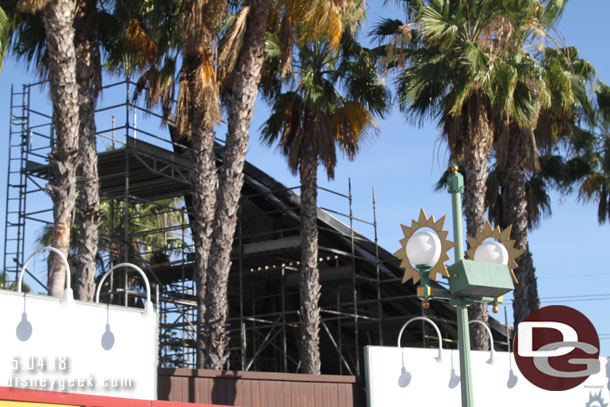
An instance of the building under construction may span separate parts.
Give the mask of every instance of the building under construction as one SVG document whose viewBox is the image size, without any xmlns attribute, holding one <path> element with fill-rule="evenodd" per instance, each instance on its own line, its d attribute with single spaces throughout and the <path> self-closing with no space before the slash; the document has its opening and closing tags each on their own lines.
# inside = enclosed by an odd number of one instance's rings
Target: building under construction
<svg viewBox="0 0 610 407">
<path fill-rule="evenodd" d="M 145 108 L 134 99 L 135 85 L 127 80 L 104 87 L 97 113 L 99 172 L 105 219 L 101 239 L 100 272 L 119 262 L 128 261 L 139 265 L 146 271 L 153 286 L 153 296 L 160 316 L 159 359 L 161 367 L 193 367 L 195 363 L 195 341 L 196 302 L 188 208 L 190 159 L 187 146 L 174 142 L 160 115 Z M 239 219 L 233 247 L 229 286 L 229 306 L 230 356 L 227 369 L 283 372 L 299 372 L 299 302 L 298 276 L 300 264 L 299 187 L 288 188 L 246 162 L 245 181 L 239 206 Z M 360 376 L 363 366 L 362 346 L 367 345 L 394 345 L 399 328 L 409 319 L 424 313 L 412 283 L 401 284 L 402 273 L 398 267 L 399 261 L 377 244 L 377 219 L 373 194 L 369 216 L 358 216 L 352 212 L 351 186 L 341 193 L 320 188 L 321 193 L 334 195 L 344 201 L 343 207 L 318 209 L 319 247 L 319 266 L 322 289 L 320 301 L 322 313 L 320 340 L 323 373 Z M 48 181 L 48 162 L 54 143 L 51 111 L 44 93 L 44 83 L 25 85 L 11 92 L 11 101 L 4 251 L 5 285 L 14 280 L 30 250 L 29 246 L 52 221 L 52 204 L 44 189 Z M 144 300 L 137 278 L 127 278 L 126 271 L 115 274 L 106 292 L 106 301 L 122 304 L 138 304 Z M 453 347 L 457 336 L 455 310 L 445 302 L 434 301 L 425 313 L 438 324 L 448 347 Z M 435 343 L 436 335 L 430 327 L 414 323 L 403 339 L 403 345 L 422 346 Z M 493 320 L 492 331 L 498 348 L 506 347 L 507 327 Z M 28 269 L 26 279 L 35 291 L 44 291 L 45 276 Z M 216 159 L 221 160 L 223 145 L 219 140 Z"/>
</svg>

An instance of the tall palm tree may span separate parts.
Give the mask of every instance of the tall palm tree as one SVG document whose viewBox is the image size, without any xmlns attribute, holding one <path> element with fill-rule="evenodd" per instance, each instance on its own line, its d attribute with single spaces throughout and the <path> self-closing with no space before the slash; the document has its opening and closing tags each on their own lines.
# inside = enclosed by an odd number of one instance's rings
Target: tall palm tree
<svg viewBox="0 0 610 407">
<path fill-rule="evenodd" d="M 402 47 L 395 47 L 387 58 L 399 69 L 398 92 L 401 110 L 421 120 L 428 117 L 438 120 L 448 141 L 452 159 L 463 160 L 465 177 L 465 210 L 468 235 L 473 236 L 485 226 L 485 204 L 487 169 L 487 155 L 492 145 L 495 123 L 492 103 L 500 96 L 495 92 L 506 90 L 495 85 L 504 59 L 504 44 L 508 33 L 498 31 L 498 26 L 506 14 L 506 10 L 501 2 L 468 0 L 460 1 L 406 1 L 409 21 L 406 25 L 397 20 L 389 20 L 382 23 L 377 30 L 378 35 L 391 35 L 399 40 Z M 473 347 L 485 350 L 489 344 L 484 328 L 478 327 L 472 330 Z M 487 322 L 488 318 L 485 305 L 475 303 L 469 307 L 469 318 Z M 404 69 L 399 63 L 405 61 Z"/>
<path fill-rule="evenodd" d="M 191 222 L 195 252 L 195 275 L 198 303 L 197 315 L 198 319 L 198 368 L 207 367 L 207 356 L 209 352 L 206 347 L 204 327 L 204 317 L 206 310 L 206 276 L 216 198 L 216 168 L 214 152 L 215 126 L 221 119 L 219 89 L 220 83 L 216 69 L 217 42 L 216 29 L 225 14 L 226 1 L 187 0 L 182 2 L 179 14 L 183 35 L 181 46 L 183 64 L 180 73 L 180 84 L 177 111 L 177 126 L 180 133 L 187 135 L 192 145 L 194 165 L 191 175 L 193 212 Z"/>
<path fill-rule="evenodd" d="M 50 164 L 51 179 L 49 188 L 53 203 L 54 232 L 53 237 L 53 246 L 67 256 L 68 254 L 76 195 L 76 175 L 77 169 L 79 120 L 78 87 L 76 80 L 76 58 L 74 42 L 73 12 L 76 4 L 71 0 L 20 0 L 19 7 L 23 12 L 34 13 L 41 10 L 47 42 L 47 57 L 50 76 L 50 91 L 53 104 L 53 119 L 56 141 Z M 49 295 L 62 296 L 65 283 L 65 268 L 58 256 L 50 256 L 48 276 Z"/>
<path fill-rule="evenodd" d="M 579 190 L 579 198 L 583 201 L 597 201 L 598 211 L 598 224 L 603 224 L 610 219 L 610 88 L 601 82 L 595 93 L 596 105 L 596 113 L 592 121 L 592 131 L 584 131 L 580 133 L 577 142 L 577 153 L 587 157 L 592 165 L 591 169 L 581 182 Z"/>
<path fill-rule="evenodd" d="M 221 369 L 227 357 L 225 350 L 227 338 L 225 323 L 227 314 L 226 289 L 230 264 L 230 255 L 236 222 L 237 204 L 243 180 L 243 167 L 249 135 L 248 129 L 254 107 L 263 59 L 264 33 L 268 25 L 283 21 L 293 21 L 285 31 L 291 39 L 297 28 L 307 27 L 304 32 L 331 33 L 333 38 L 340 38 L 342 5 L 349 0 L 326 1 L 280 0 L 272 2 L 253 0 L 242 2 L 190 0 L 178 2 L 180 26 L 177 47 L 181 55 L 180 86 L 176 113 L 178 133 L 187 136 L 181 142 L 192 147 L 195 164 L 192 176 L 191 222 L 196 250 L 195 262 L 198 302 L 198 366 Z M 161 96 L 165 111 L 169 114 L 171 103 L 167 103 L 171 81 L 165 76 L 171 69 L 164 70 L 155 65 L 144 74 L 141 84 L 153 98 Z M 220 99 L 227 108 L 229 125 L 224 155 L 218 181 L 218 193 L 215 187 L 217 178 L 213 152 L 214 126 L 220 119 Z"/>
<path fill-rule="evenodd" d="M 527 186 L 529 174 L 541 173 L 538 152 L 549 154 L 568 130 L 575 126 L 579 116 L 578 112 L 588 109 L 587 88 L 593 78 L 594 70 L 588 62 L 579 58 L 574 48 L 549 49 L 537 59 L 537 68 L 527 70 L 528 74 L 520 74 L 517 81 L 524 90 L 515 92 L 514 105 L 522 104 L 531 105 L 535 109 L 528 115 L 531 119 L 529 124 L 509 126 L 504 137 L 500 135 L 496 144 L 496 151 L 499 166 L 505 173 L 504 185 L 506 198 L 505 202 L 506 222 L 513 225 L 512 236 L 516 243 L 515 247 L 525 251 L 518 260 L 519 266 L 515 271 L 519 283 L 515 288 L 513 305 L 515 326 L 540 306 L 532 254 L 529 250 L 527 235 L 529 220 L 527 208 L 528 198 Z M 556 8 L 556 13 L 547 12 L 544 27 L 551 27 L 560 16 L 562 8 Z M 565 183 L 575 174 L 566 173 Z M 537 16 L 542 22 L 544 16 Z"/>
<path fill-rule="evenodd" d="M 249 137 L 248 131 L 258 93 L 264 58 L 265 33 L 270 25 L 280 25 L 285 43 L 283 53 L 285 57 L 291 55 L 295 35 L 299 32 L 305 37 L 326 34 L 337 47 L 343 25 L 361 17 L 357 14 L 363 4 L 362 0 L 311 1 L 295 0 L 282 0 L 275 2 L 263 0 L 249 0 L 240 14 L 246 12 L 247 17 L 242 31 L 232 30 L 227 37 L 239 39 L 224 44 L 220 56 L 234 62 L 230 69 L 225 69 L 222 97 L 228 113 L 228 129 L 225 148 L 219 175 L 219 185 L 217 195 L 207 276 L 206 307 L 205 325 L 204 329 L 207 353 L 207 368 L 222 369 L 228 355 L 225 351 L 228 339 L 225 326 L 228 313 L 227 292 L 228 278 L 231 264 L 230 257 L 237 221 L 237 209 L 243 181 L 243 170 Z M 348 12 L 352 18 L 346 18 Z"/>
<path fill-rule="evenodd" d="M 101 84 L 101 65 L 99 49 L 97 0 L 78 0 L 74 21 L 75 36 L 74 40 L 76 59 L 76 72 L 78 84 L 79 124 L 79 158 L 78 187 L 79 193 L 77 217 L 80 227 L 78 231 L 78 241 L 77 271 L 75 281 L 75 290 L 76 298 L 85 301 L 93 301 L 95 290 L 96 262 L 98 247 L 99 233 L 98 229 L 101 221 L 98 171 L 97 162 L 95 111 L 98 94 Z"/>
<path fill-rule="evenodd" d="M 272 104 L 272 114 L 262 127 L 262 137 L 270 145 L 276 143 L 287 158 L 289 167 L 293 173 L 299 173 L 301 182 L 301 235 L 300 310 L 301 342 L 300 357 L 302 369 L 309 374 L 320 374 L 319 336 L 320 310 L 318 303 L 321 288 L 319 282 L 318 257 L 317 202 L 317 173 L 320 162 L 332 180 L 337 160 L 337 148 L 343 152 L 349 159 L 353 159 L 364 141 L 375 127 L 375 117 L 383 117 L 388 108 L 389 100 L 388 92 L 378 77 L 375 54 L 357 44 L 349 34 L 345 34 L 339 51 L 333 51 L 328 41 L 318 41 L 299 44 L 296 60 L 292 66 L 293 77 L 287 89 L 277 88 L 268 90 L 267 94 Z M 279 58 L 282 52 L 276 41 L 270 40 L 267 50 L 269 59 Z"/>
<path fill-rule="evenodd" d="M 407 1 L 409 9 L 415 16 L 402 38 L 411 41 L 411 49 L 395 55 L 404 58 L 409 64 L 400 78 L 399 91 L 403 109 L 420 117 L 427 115 L 438 118 L 448 139 L 452 158 L 463 159 L 466 182 L 466 212 L 468 235 L 474 235 L 483 225 L 487 170 L 487 155 L 494 141 L 499 170 L 504 174 L 503 183 L 506 190 L 505 209 L 509 222 L 514 223 L 513 236 L 520 248 L 527 250 L 527 211 L 526 174 L 529 168 L 537 168 L 537 155 L 534 135 L 541 109 L 550 104 L 544 68 L 537 55 L 530 52 L 528 47 L 545 47 L 546 34 L 563 10 L 563 2 L 529 0 L 522 2 L 464 1 L 417 2 Z M 516 305 L 525 309 L 536 308 L 539 303 L 530 254 L 521 259 L 523 281 L 516 290 Z M 470 319 L 488 320 L 484 305 L 470 306 Z M 473 331 L 476 348 L 487 348 L 487 339 L 483 329 Z M 388 21 L 379 27 L 377 34 L 385 34 L 390 27 L 398 28 L 396 22 Z"/>
<path fill-rule="evenodd" d="M 80 226 L 78 230 L 78 243 L 77 272 L 74 280 L 76 297 L 82 300 L 92 300 L 95 288 L 96 258 L 101 219 L 98 175 L 97 166 L 95 111 L 98 93 L 101 88 L 101 75 L 102 69 L 100 51 L 101 46 L 108 52 L 112 67 L 112 59 L 121 58 L 142 59 L 141 54 L 150 53 L 150 49 L 142 46 L 142 31 L 134 30 L 120 10 L 135 14 L 142 13 L 142 5 L 137 7 L 132 3 L 121 1 L 112 2 L 112 14 L 104 9 L 98 10 L 98 0 L 77 0 L 74 12 L 74 39 L 80 125 L 79 126 L 78 156 L 77 163 L 78 209 L 75 213 Z M 15 19 L 13 49 L 16 55 L 36 65 L 43 77 L 48 76 L 46 34 L 41 28 L 41 13 L 30 15 L 17 13 L 13 9 Z M 138 46 L 124 46 L 134 42 L 136 37 Z M 130 36 L 120 35 L 126 30 Z M 107 2 L 99 2 L 103 7 Z M 11 7 L 15 5 L 8 2 Z"/>
</svg>

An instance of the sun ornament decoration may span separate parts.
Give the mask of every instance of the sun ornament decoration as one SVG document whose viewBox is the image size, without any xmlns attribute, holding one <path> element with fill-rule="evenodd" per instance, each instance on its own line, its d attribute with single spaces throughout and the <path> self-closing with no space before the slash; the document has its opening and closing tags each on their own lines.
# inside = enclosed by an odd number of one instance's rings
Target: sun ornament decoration
<svg viewBox="0 0 610 407">
<path fill-rule="evenodd" d="M 512 229 L 512 225 L 508 226 L 503 232 L 498 225 L 494 230 L 488 220 L 482 231 L 477 233 L 476 237 L 467 236 L 469 248 L 466 253 L 468 259 L 474 260 L 477 248 L 487 239 L 496 239 L 505 246 L 508 256 L 508 266 L 514 283 L 517 284 L 518 280 L 512 270 L 518 266 L 515 259 L 525 252 L 514 247 L 515 241 L 510 239 L 510 234 Z"/>
<path fill-rule="evenodd" d="M 430 280 L 437 281 L 437 272 L 449 278 L 449 274 L 445 265 L 445 261 L 449 260 L 448 251 L 457 244 L 447 239 L 448 231 L 444 231 L 443 227 L 445 220 L 445 215 L 436 222 L 434 216 L 428 218 L 422 207 L 418 221 L 412 220 L 411 227 L 401 225 L 404 234 L 404 238 L 400 240 L 402 247 L 393 255 L 401 259 L 400 268 L 404 269 L 404 273 L 402 283 L 404 283 L 411 279 L 413 280 L 413 284 L 417 284 L 421 278 L 419 272 L 411 263 L 408 257 L 406 247 L 409 240 L 417 231 L 423 228 L 431 228 L 437 235 L 441 244 L 441 252 L 439 260 L 432 267 L 429 272 L 429 276 Z"/>
</svg>

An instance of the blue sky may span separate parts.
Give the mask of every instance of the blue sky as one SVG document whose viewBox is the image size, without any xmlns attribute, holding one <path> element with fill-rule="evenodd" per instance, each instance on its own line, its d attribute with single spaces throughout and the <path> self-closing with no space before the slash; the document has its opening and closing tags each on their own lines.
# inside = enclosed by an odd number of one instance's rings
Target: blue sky
<svg viewBox="0 0 610 407">
<path fill-rule="evenodd" d="M 446 167 L 448 155 L 444 142 L 439 139 L 439 131 L 434 123 L 426 123 L 421 127 L 413 127 L 396 108 L 389 117 L 379 123 L 379 136 L 361 151 L 355 162 L 339 160 L 334 181 L 328 182 L 321 168 L 319 178 L 321 186 L 347 193 L 348 179 L 352 182 L 355 216 L 372 220 L 372 188 L 376 189 L 379 242 L 381 246 L 392 252 L 398 249 L 401 236 L 400 223 L 409 224 L 423 206 L 428 214 L 438 217 L 451 213 L 450 196 L 446 193 L 434 191 L 434 185 Z M 575 195 L 562 196 L 552 193 L 552 215 L 542 221 L 538 229 L 532 232 L 529 238 L 538 277 L 538 286 L 543 305 L 563 304 L 576 308 L 587 316 L 597 328 L 599 334 L 610 334 L 610 318 L 607 311 L 610 305 L 610 268 L 608 260 L 610 225 L 597 225 L 596 205 L 579 203 Z M 558 28 L 569 44 L 578 47 L 581 57 L 590 61 L 596 69 L 601 80 L 610 83 L 610 61 L 607 44 L 610 39 L 610 3 L 606 0 L 571 0 Z M 252 137 L 247 158 L 250 162 L 290 187 L 298 185 L 298 178 L 291 175 L 282 156 L 259 142 L 258 132 L 268 113 L 264 103 L 258 103 L 251 129 Z M 10 57 L 5 63 L 0 79 L 0 118 L 4 118 L 2 143 L 7 143 L 10 94 L 10 86 L 37 81 L 36 75 L 27 73 L 26 65 L 17 63 Z M 399 18 L 403 13 L 389 1 L 387 5 L 381 0 L 370 0 L 367 27 L 382 17 Z M 344 212 L 348 211 L 348 204 L 323 192 L 320 195 L 320 205 Z M 0 168 L 0 215 L 4 224 L 6 166 Z M 610 335 L 605 335 L 602 343 L 602 355 L 610 355 Z M 373 233 L 370 227 L 356 224 L 357 230 L 371 238 Z M 0 162 L 6 163 L 6 147 L 0 143 Z M 26 255 L 33 250 L 33 243 L 29 238 L 26 247 Z M 507 301 L 508 321 L 512 321 L 511 305 Z M 605 294 L 605 299 L 596 299 L 594 294 Z M 391 76 L 386 79 L 390 87 L 393 80 Z M 503 321 L 503 309 L 497 317 Z M 447 219 L 446 229 L 450 227 L 451 219 Z"/>
</svg>

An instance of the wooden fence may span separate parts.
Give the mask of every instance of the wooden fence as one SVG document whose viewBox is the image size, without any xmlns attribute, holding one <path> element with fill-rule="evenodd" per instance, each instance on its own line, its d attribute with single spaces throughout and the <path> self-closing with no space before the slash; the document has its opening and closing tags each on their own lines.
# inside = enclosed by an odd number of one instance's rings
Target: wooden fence
<svg viewBox="0 0 610 407">
<path fill-rule="evenodd" d="M 352 376 L 290 374 L 286 373 L 223 371 L 160 368 L 158 379 L 158 399 L 179 402 L 206 403 L 232 406 L 251 407 L 366 407 L 366 400 L 363 383 Z"/>
</svg>

